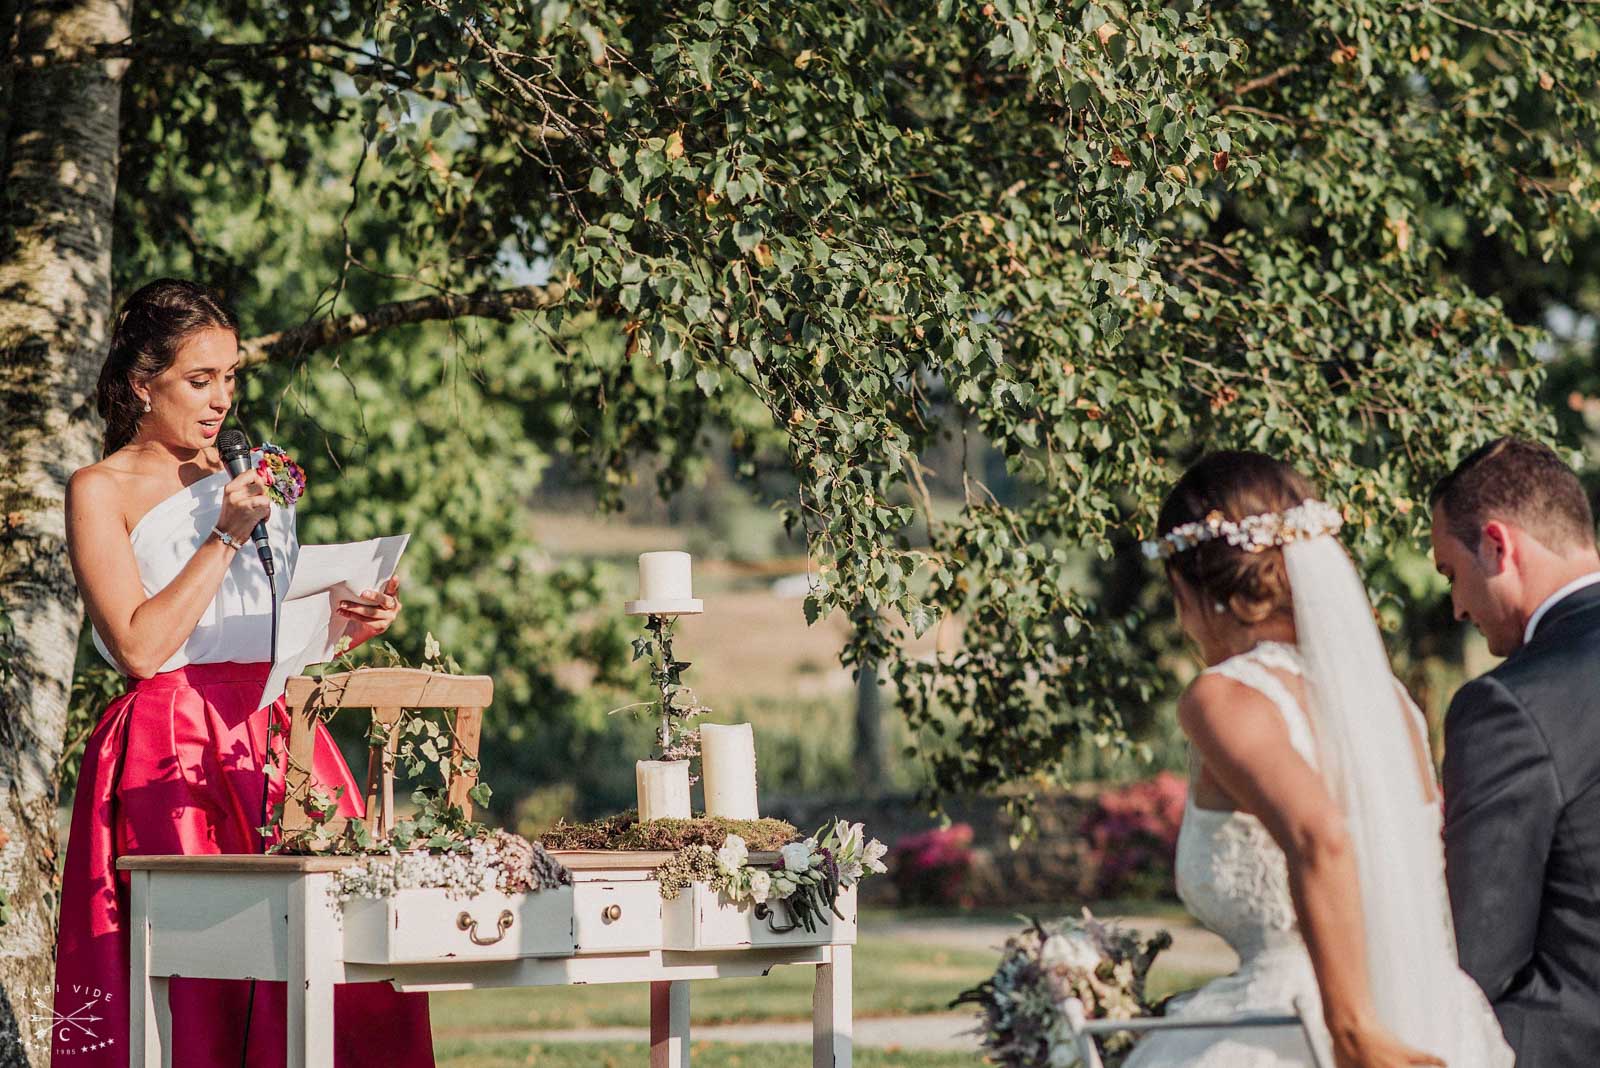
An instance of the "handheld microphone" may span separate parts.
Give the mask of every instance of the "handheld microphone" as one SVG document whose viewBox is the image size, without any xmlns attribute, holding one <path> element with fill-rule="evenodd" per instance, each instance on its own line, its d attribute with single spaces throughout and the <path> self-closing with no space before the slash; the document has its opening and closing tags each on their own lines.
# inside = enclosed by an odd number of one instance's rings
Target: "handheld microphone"
<svg viewBox="0 0 1600 1068">
<path fill-rule="evenodd" d="M 219 453 L 230 475 L 235 477 L 250 469 L 250 447 L 245 432 L 235 428 L 229 428 L 220 433 L 217 440 Z M 269 545 L 267 525 L 265 519 L 258 522 L 251 534 L 251 538 L 256 548 L 266 574 L 270 577 L 275 575 L 275 566 Z"/>
</svg>

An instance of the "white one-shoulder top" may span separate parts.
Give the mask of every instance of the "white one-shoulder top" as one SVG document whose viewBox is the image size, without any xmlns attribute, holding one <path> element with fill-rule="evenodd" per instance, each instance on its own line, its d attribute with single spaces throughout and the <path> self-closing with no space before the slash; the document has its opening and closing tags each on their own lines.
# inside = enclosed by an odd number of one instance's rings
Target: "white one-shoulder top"
<svg viewBox="0 0 1600 1068">
<path fill-rule="evenodd" d="M 191 664 L 230 662 L 265 662 L 271 660 L 271 589 L 254 545 L 247 541 L 233 559 L 217 593 L 187 639 L 159 669 L 163 673 Z M 145 597 L 153 596 L 172 582 L 209 536 L 220 515 L 223 488 L 231 478 L 225 470 L 208 475 L 157 503 L 138 521 L 129 536 Z M 294 507 L 274 507 L 267 521 L 271 548 L 276 567 L 276 593 L 281 604 L 299 554 Z M 96 630 L 92 638 L 100 654 L 118 670 L 122 670 Z M 258 451 L 251 460 L 261 459 Z"/>
</svg>

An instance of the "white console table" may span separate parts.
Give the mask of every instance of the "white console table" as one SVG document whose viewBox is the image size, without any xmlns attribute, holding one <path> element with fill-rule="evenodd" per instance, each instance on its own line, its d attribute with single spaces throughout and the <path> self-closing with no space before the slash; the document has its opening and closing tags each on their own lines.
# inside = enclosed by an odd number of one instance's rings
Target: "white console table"
<svg viewBox="0 0 1600 1068">
<path fill-rule="evenodd" d="M 728 904 L 700 883 L 670 902 L 663 901 L 651 873 L 670 853 L 557 853 L 573 875 L 573 886 L 529 894 L 449 900 L 438 890 L 408 890 L 389 900 L 353 899 L 342 909 L 328 891 L 332 875 L 354 857 L 205 856 L 133 856 L 117 861 L 131 875 L 130 946 L 130 1066 L 141 1068 L 172 1066 L 168 984 L 173 976 L 282 981 L 288 983 L 288 1068 L 332 1068 L 333 985 L 384 980 L 405 992 L 611 983 L 650 983 L 650 1068 L 688 1068 L 690 981 L 764 975 L 778 965 L 813 965 L 813 1068 L 849 1068 L 852 1051 L 852 954 L 857 932 L 854 888 L 840 895 L 839 912 L 810 932 L 789 925 L 788 917 Z"/>
</svg>

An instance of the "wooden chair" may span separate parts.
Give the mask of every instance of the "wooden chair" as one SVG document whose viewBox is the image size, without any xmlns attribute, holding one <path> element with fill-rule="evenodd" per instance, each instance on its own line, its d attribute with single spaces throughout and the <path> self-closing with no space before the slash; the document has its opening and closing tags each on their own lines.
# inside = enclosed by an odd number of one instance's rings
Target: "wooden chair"
<svg viewBox="0 0 1600 1068">
<path fill-rule="evenodd" d="M 386 745 L 371 744 L 365 786 L 365 825 L 374 838 L 388 837 L 395 825 L 394 770 L 400 735 L 396 728 L 405 708 L 453 709 L 451 769 L 459 759 L 477 759 L 483 712 L 492 701 L 493 681 L 489 676 L 461 676 L 408 668 L 366 668 L 315 678 L 297 675 L 286 682 L 286 702 L 291 719 L 283 828 L 287 834 L 306 829 L 315 822 L 304 804 L 312 767 L 318 709 L 371 708 L 374 722 L 385 725 Z M 453 774 L 447 785 L 449 802 L 460 806 L 470 819 L 472 812 L 470 793 L 477 780 L 476 770 Z M 344 821 L 328 821 L 330 836 L 344 830 Z"/>
</svg>

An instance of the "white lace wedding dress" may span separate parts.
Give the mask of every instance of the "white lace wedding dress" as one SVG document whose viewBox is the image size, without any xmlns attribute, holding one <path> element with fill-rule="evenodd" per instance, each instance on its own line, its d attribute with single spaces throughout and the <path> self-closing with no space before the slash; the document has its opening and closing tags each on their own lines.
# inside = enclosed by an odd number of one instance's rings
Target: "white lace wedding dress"
<svg viewBox="0 0 1600 1068">
<path fill-rule="evenodd" d="M 1191 787 L 1177 846 L 1176 885 L 1184 905 L 1200 923 L 1223 938 L 1240 957 L 1239 969 L 1169 1003 L 1168 1016 L 1229 1016 L 1242 1013 L 1284 1014 L 1301 997 L 1314 1041 L 1320 1045 L 1324 1065 L 1334 1065 L 1313 968 L 1299 932 L 1289 888 L 1285 857 L 1259 820 L 1245 813 L 1209 810 L 1195 806 Z M 1123 1068 L 1309 1068 L 1313 1064 L 1304 1034 L 1295 1027 L 1155 1032 L 1137 1044 Z M 1289 684 L 1305 676 L 1305 665 L 1296 647 L 1265 641 L 1248 652 L 1207 669 L 1253 688 L 1270 699 L 1283 716 L 1293 747 L 1315 768 L 1319 763 L 1313 725 Z M 1462 1018 L 1451 1022 L 1463 1033 L 1450 1068 L 1511 1068 L 1512 1059 L 1489 1005 L 1471 979 L 1458 969 L 1451 969 L 1462 988 L 1454 1001 L 1462 1010 Z M 1439 923 L 1450 925 L 1448 900 L 1440 902 Z M 1437 831 L 1439 815 L 1435 804 L 1431 817 Z"/>
</svg>

